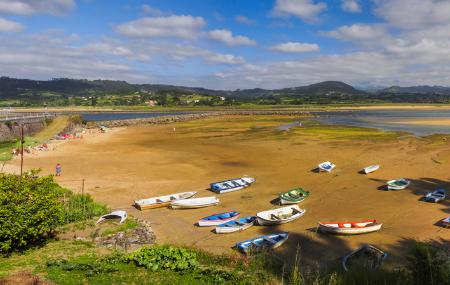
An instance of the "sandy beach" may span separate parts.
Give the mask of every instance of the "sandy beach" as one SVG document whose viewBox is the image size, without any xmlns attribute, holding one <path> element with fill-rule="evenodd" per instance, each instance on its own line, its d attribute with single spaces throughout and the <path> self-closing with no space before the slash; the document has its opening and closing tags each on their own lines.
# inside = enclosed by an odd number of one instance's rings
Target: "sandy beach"
<svg viewBox="0 0 450 285">
<path fill-rule="evenodd" d="M 54 151 L 43 152 L 25 157 L 25 169 L 42 168 L 42 174 L 53 174 L 56 163 L 62 163 L 63 175 L 56 178 L 61 184 L 75 191 L 81 191 L 81 180 L 85 179 L 86 191 L 99 201 L 107 204 L 113 209 L 126 209 L 131 215 L 151 221 L 159 243 L 173 243 L 197 247 L 217 253 L 230 253 L 235 243 L 258 235 L 289 230 L 290 237 L 287 243 L 277 251 L 282 258 L 292 259 L 298 244 L 305 262 L 320 261 L 331 264 L 337 262 L 339 257 L 361 244 L 370 243 L 390 253 L 390 262 L 402 261 L 413 239 L 425 240 L 436 239 L 450 240 L 450 230 L 438 226 L 437 222 L 450 214 L 450 199 L 440 205 L 418 201 L 423 195 L 439 186 L 449 189 L 450 143 L 414 138 L 373 139 L 374 134 L 337 133 L 330 135 L 330 131 L 309 131 L 300 126 L 287 131 L 277 130 L 278 126 L 295 120 L 289 117 L 246 116 L 215 118 L 165 125 L 137 126 L 114 129 L 107 133 L 86 134 L 83 139 L 59 143 Z M 239 211 L 244 215 L 254 215 L 259 211 L 278 207 L 272 203 L 280 193 L 299 186 L 311 191 L 311 196 L 299 205 L 308 211 L 300 220 L 277 227 L 255 227 L 243 232 L 226 235 L 215 235 L 210 228 L 199 228 L 194 225 L 199 219 L 210 214 L 233 210 Z M 194 210 L 172 210 L 164 208 L 141 212 L 132 207 L 133 200 L 184 191 L 198 191 L 197 196 L 218 196 L 221 202 L 218 206 Z M 374 218 L 385 224 L 381 232 L 356 236 L 333 236 L 316 233 L 317 221 L 355 220 Z M 257 178 L 255 185 L 241 191 L 220 195 L 215 194 L 208 190 L 209 183 L 245 175 Z M 411 188 L 401 191 L 383 191 L 379 189 L 388 180 L 405 177 L 412 180 Z M 317 173 L 313 171 L 319 162 L 330 160 L 338 166 L 332 173 Z M 381 164 L 381 170 L 368 175 L 358 173 L 362 168 L 373 164 Z M 5 164 L 6 171 L 18 171 L 19 159 Z"/>
</svg>

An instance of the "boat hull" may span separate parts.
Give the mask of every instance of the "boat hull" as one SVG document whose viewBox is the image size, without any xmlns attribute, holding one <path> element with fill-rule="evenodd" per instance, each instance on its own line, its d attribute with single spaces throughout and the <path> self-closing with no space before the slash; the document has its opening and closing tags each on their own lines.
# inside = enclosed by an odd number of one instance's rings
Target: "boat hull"
<svg viewBox="0 0 450 285">
<path fill-rule="evenodd" d="M 257 221 L 259 225 L 276 225 L 288 223 L 298 219 L 306 213 L 306 210 L 301 209 L 296 205 L 292 205 L 294 206 L 289 206 L 281 208 L 265 211 L 257 213 Z M 274 216 L 279 218 L 272 217 Z M 290 215 L 287 217 L 285 216 Z"/>
<path fill-rule="evenodd" d="M 184 193 L 179 193 L 145 199 L 135 201 L 134 206 L 140 210 L 154 209 L 156 208 L 167 207 L 173 202 L 191 198 L 196 195 L 197 192 L 182 192 Z M 174 198 L 176 199 L 170 199 L 172 198 L 170 197 Z"/>
<path fill-rule="evenodd" d="M 367 257 L 370 253 L 372 256 L 376 261 L 371 263 L 371 268 L 369 269 L 375 269 L 379 267 L 386 258 L 388 254 L 375 247 L 370 245 L 365 245 L 352 252 L 342 258 L 342 265 L 345 271 L 349 271 L 349 268 L 350 262 L 352 258 L 361 254 L 365 254 Z"/>
<path fill-rule="evenodd" d="M 205 204 L 190 205 L 180 204 L 172 204 L 169 206 L 173 209 L 193 209 L 202 208 L 206 207 L 215 206 L 219 204 L 218 200 L 217 202 Z"/>
<path fill-rule="evenodd" d="M 381 223 L 372 226 L 357 228 L 350 228 L 352 227 L 347 228 L 343 228 L 333 227 L 323 224 L 319 224 L 319 229 L 323 232 L 335 234 L 346 235 L 353 235 L 364 234 L 378 231 L 381 229 L 382 225 Z"/>
<path fill-rule="evenodd" d="M 257 252 L 266 249 L 274 249 L 280 247 L 288 239 L 289 235 L 288 233 L 279 233 L 270 235 L 257 237 L 246 241 L 240 242 L 236 244 L 236 248 L 245 254 L 249 254 L 253 252 Z M 263 240 L 268 237 L 272 241 L 268 243 Z"/>
<path fill-rule="evenodd" d="M 363 172 L 366 174 L 368 174 L 376 171 L 379 170 L 380 166 L 378 165 L 372 165 L 374 166 L 370 166 L 363 169 Z"/>
<path fill-rule="evenodd" d="M 236 212 L 230 212 L 226 213 L 213 215 L 214 216 L 226 214 L 232 215 L 229 218 L 223 219 L 208 220 L 209 217 L 204 218 L 198 221 L 197 225 L 201 227 L 216 226 L 238 219 L 240 215 L 240 213 Z"/>
</svg>

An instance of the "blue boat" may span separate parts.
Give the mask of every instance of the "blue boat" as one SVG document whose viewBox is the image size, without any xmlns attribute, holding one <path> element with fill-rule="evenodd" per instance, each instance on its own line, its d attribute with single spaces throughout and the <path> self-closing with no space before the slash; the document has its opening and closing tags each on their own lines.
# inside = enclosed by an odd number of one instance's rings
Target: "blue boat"
<svg viewBox="0 0 450 285">
<path fill-rule="evenodd" d="M 288 239 L 289 233 L 287 232 L 282 232 L 269 235 L 261 236 L 248 240 L 236 243 L 236 248 L 246 254 L 259 251 L 266 249 L 272 249 L 276 248 L 280 246 Z"/>
<path fill-rule="evenodd" d="M 249 186 L 256 181 L 256 179 L 251 177 L 244 177 L 242 178 L 238 178 L 212 183 L 210 185 L 210 189 L 214 192 L 221 194 L 234 191 L 240 190 Z"/>
<path fill-rule="evenodd" d="M 242 231 L 254 225 L 256 218 L 255 216 L 247 216 L 221 224 L 216 227 L 215 231 L 217 234 L 226 233 L 231 233 L 235 232 Z"/>
<path fill-rule="evenodd" d="M 229 212 L 215 214 L 205 217 L 199 220 L 198 225 L 199 226 L 216 226 L 236 219 L 239 217 L 240 213 L 236 211 L 231 211 Z"/>
</svg>

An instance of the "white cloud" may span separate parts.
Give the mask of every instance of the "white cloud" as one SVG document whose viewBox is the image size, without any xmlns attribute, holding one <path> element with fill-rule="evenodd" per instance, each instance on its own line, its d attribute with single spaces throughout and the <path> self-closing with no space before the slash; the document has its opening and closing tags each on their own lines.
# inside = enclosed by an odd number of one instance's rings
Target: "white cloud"
<svg viewBox="0 0 450 285">
<path fill-rule="evenodd" d="M 317 3 L 313 0 L 276 0 L 274 11 L 273 11 L 275 15 L 283 16 L 294 16 L 300 18 L 306 22 L 314 22 L 318 20 L 318 15 L 326 9 L 327 5 L 323 2 L 317 2 Z"/>
<path fill-rule="evenodd" d="M 284 43 L 276 45 L 271 47 L 270 50 L 281 52 L 292 53 L 302 53 L 306 52 L 319 51 L 320 47 L 316 44 L 307 43 L 291 42 L 286 42 L 288 43 Z"/>
<path fill-rule="evenodd" d="M 24 26 L 21 24 L 17 22 L 11 21 L 6 19 L 0 18 L 0 32 L 18 32 L 24 29 Z"/>
<path fill-rule="evenodd" d="M 228 30 L 222 29 L 218 29 L 220 30 L 214 30 L 209 32 L 208 34 L 211 39 L 222 42 L 229 46 L 250 45 L 255 45 L 256 43 L 257 42 L 247 37 L 239 35 L 233 36 L 232 32 Z"/>
<path fill-rule="evenodd" d="M 360 5 L 359 0 L 342 0 L 341 7 L 344 11 L 350 12 L 352 13 L 356 13 L 361 11 L 361 9 Z"/>
<path fill-rule="evenodd" d="M 383 38 L 388 36 L 383 25 L 376 25 L 358 24 L 354 24 L 349 26 L 342 26 L 334 30 L 323 33 L 324 35 L 335 38 L 341 40 L 350 41 L 373 40 Z"/>
<path fill-rule="evenodd" d="M 236 17 L 235 15 L 235 20 L 238 24 L 239 23 L 247 25 L 253 25 L 257 22 L 256 21 L 247 17 L 241 15 L 237 15 Z"/>
<path fill-rule="evenodd" d="M 14 0 L 0 0 L 0 14 L 9 14 L 27 16 L 34 14 L 43 13 L 41 14 L 63 15 L 71 11 L 76 5 L 74 0 Z"/>
<path fill-rule="evenodd" d="M 202 27 L 206 24 L 205 20 L 201 17 L 194 17 L 190 15 L 171 15 L 173 16 L 161 17 L 146 17 L 121 24 L 116 27 L 117 31 L 123 35 L 131 37 L 143 38 L 164 37 L 171 37 L 187 39 L 193 39 L 197 37 L 200 32 Z"/>
<path fill-rule="evenodd" d="M 166 14 L 165 12 L 164 12 L 159 9 L 149 6 L 151 5 L 145 4 L 141 6 L 142 10 L 145 14 L 147 14 L 155 16 L 162 16 Z"/>
</svg>

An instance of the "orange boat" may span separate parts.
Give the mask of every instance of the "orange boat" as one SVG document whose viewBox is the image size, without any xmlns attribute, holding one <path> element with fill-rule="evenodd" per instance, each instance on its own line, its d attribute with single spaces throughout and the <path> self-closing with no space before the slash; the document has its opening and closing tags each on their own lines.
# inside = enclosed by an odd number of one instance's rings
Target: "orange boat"
<svg viewBox="0 0 450 285">
<path fill-rule="evenodd" d="M 381 229 L 382 223 L 377 222 L 377 220 L 371 219 L 370 220 L 356 221 L 332 222 L 319 222 L 319 229 L 324 232 L 330 233 L 347 235 L 360 234 L 368 233 L 377 231 Z"/>
</svg>

